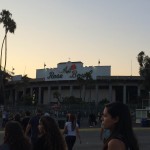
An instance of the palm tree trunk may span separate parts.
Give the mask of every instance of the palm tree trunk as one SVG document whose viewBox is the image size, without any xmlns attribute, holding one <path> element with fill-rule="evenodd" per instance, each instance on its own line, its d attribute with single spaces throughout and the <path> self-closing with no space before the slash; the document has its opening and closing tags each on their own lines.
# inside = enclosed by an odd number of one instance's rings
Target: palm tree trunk
<svg viewBox="0 0 150 150">
<path fill-rule="evenodd" d="M 4 73 L 6 69 L 7 56 L 7 32 L 6 30 L 5 39 L 5 58 L 4 69 Z"/>
<path fill-rule="evenodd" d="M 6 36 L 5 34 L 2 44 L 1 49 L 0 62 L 0 70 L 3 70 L 1 69 L 2 65 L 2 55 L 3 47 L 5 40 Z"/>
<path fill-rule="evenodd" d="M 4 85 L 4 70 L 2 70 L 2 54 L 4 42 L 5 42 L 6 34 L 5 34 L 2 44 L 1 49 L 0 62 L 0 94 L 1 92 L 0 96 L 1 95 L 0 99 L 1 99 L 0 103 L 3 104 L 4 104 L 5 98 L 4 90 L 5 92 Z"/>
</svg>

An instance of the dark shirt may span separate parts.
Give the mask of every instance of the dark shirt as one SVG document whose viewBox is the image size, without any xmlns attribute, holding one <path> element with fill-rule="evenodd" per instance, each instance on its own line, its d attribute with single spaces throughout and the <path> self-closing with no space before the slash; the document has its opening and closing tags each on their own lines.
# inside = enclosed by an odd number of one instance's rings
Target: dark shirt
<svg viewBox="0 0 150 150">
<path fill-rule="evenodd" d="M 38 136 L 39 132 L 38 127 L 39 123 L 40 115 L 37 115 L 35 116 L 30 119 L 29 123 L 31 126 L 31 141 L 34 146 L 34 143 L 36 143 Z"/>
<path fill-rule="evenodd" d="M 48 146 L 46 144 L 46 138 L 43 134 L 43 136 L 39 137 L 37 140 L 36 144 L 34 145 L 34 149 L 32 150 L 49 150 Z"/>
<path fill-rule="evenodd" d="M 23 118 L 22 123 L 23 130 L 25 131 L 30 119 L 30 117 L 27 117 L 27 116 Z"/>
</svg>

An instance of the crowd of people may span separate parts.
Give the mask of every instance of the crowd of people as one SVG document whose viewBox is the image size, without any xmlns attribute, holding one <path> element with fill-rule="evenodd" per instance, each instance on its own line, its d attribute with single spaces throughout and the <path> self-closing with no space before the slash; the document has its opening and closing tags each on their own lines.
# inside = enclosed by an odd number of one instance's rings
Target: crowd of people
<svg viewBox="0 0 150 150">
<path fill-rule="evenodd" d="M 22 120 L 19 113 L 16 113 L 12 119 L 8 121 L 7 113 L 3 116 L 3 120 L 2 127 L 4 127 L 4 135 L 3 142 L 0 146 L 0 150 L 73 150 L 77 137 L 81 143 L 80 131 L 79 133 L 81 114 L 78 112 L 77 115 L 71 113 L 67 114 L 66 118 L 66 122 L 65 122 L 63 131 L 61 131 L 57 122 L 53 117 L 51 117 L 49 113 L 43 113 L 41 109 L 37 109 L 35 115 L 31 116 L 28 110 Z M 99 114 L 99 119 L 101 123 L 100 132 L 100 137 L 103 142 L 103 150 L 139 150 L 139 145 L 133 130 L 132 123 L 131 115 L 129 109 L 126 104 L 116 102 L 106 104 L 102 114 Z M 90 120 L 91 125 L 96 124 L 95 120 Z M 92 113 L 89 119 L 95 118 Z"/>
</svg>

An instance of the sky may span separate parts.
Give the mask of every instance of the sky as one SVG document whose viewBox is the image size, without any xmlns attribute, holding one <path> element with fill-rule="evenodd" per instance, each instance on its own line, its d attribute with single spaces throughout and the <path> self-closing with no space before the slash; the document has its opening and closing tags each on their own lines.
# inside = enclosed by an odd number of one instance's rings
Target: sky
<svg viewBox="0 0 150 150">
<path fill-rule="evenodd" d="M 61 62 L 74 61 L 72 62 L 79 61 L 83 62 L 84 66 L 97 66 L 100 59 L 100 66 L 111 66 L 111 76 L 128 76 L 132 75 L 135 76 L 139 75 L 139 65 L 137 61 L 137 55 L 142 51 L 144 51 L 146 55 L 150 56 L 150 0 L 0 0 L 0 12 L 4 9 L 9 10 L 12 15 L 12 19 L 16 22 L 17 26 L 14 34 L 8 33 L 8 37 L 7 41 L 8 47 L 7 70 L 12 71 L 13 67 L 15 75 L 23 75 L 27 74 L 28 77 L 35 78 L 36 76 L 36 69 L 43 69 L 45 62 L 47 68 L 57 67 L 57 64 Z M 0 47 L 4 36 L 4 29 L 2 24 L 0 24 Z M 3 65 L 4 63 L 4 57 L 3 59 Z"/>
</svg>

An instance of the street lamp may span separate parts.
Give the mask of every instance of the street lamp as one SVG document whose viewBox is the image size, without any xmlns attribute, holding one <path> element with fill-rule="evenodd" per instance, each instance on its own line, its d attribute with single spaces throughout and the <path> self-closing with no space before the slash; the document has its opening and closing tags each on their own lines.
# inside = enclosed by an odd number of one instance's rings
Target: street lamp
<svg viewBox="0 0 150 150">
<path fill-rule="evenodd" d="M 35 93 L 33 93 L 32 98 L 32 103 L 34 107 L 35 104 Z"/>
</svg>

